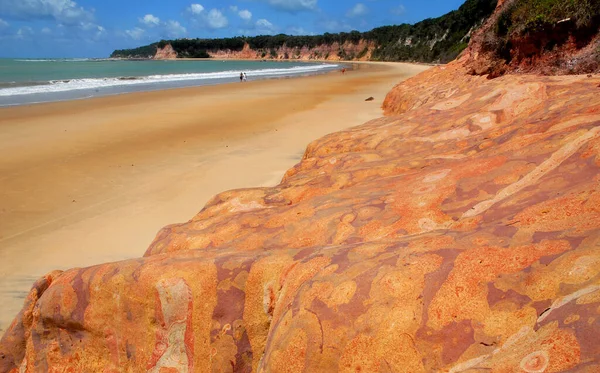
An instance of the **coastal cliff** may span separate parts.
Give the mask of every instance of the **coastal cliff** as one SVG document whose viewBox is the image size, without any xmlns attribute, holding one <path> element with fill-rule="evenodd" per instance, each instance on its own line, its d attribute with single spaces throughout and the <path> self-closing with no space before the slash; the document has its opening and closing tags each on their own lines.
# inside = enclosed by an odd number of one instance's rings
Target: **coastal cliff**
<svg viewBox="0 0 600 373">
<path fill-rule="evenodd" d="M 311 60 L 322 60 L 333 61 L 348 60 L 369 61 L 376 47 L 374 42 L 361 39 L 355 43 L 347 41 L 341 44 L 337 42 L 330 44 L 323 44 L 312 47 L 303 46 L 289 47 L 285 45 L 275 48 L 271 51 L 267 51 L 263 49 L 252 49 L 247 42 L 240 51 L 229 49 L 225 50 L 207 51 L 208 55 L 212 58 L 219 59 L 235 59 L 262 60 L 266 58 L 281 60 L 287 60 L 289 59 L 306 61 Z M 159 53 L 165 50 L 159 48 L 153 59 L 163 59 L 162 54 Z M 173 49 L 169 43 L 165 48 Z"/>
<path fill-rule="evenodd" d="M 356 43 L 348 42 L 341 44 L 336 42 L 332 44 L 324 44 L 310 48 L 305 46 L 301 47 L 289 47 L 285 45 L 275 48 L 269 52 L 268 58 L 279 60 L 289 60 L 289 59 L 306 61 L 311 60 L 316 60 L 339 61 L 347 57 L 353 60 L 366 61 L 370 59 L 375 47 L 375 43 L 364 40 L 361 40 Z M 248 43 L 244 43 L 243 49 L 239 50 L 226 49 L 222 50 L 208 51 L 207 54 L 210 58 L 221 59 L 231 59 L 262 60 L 267 57 L 267 51 L 260 49 L 252 49 Z M 178 57 L 177 53 L 174 49 L 171 44 L 167 44 L 163 47 L 158 47 L 153 59 L 157 60 L 174 59 Z"/>
<path fill-rule="evenodd" d="M 158 48 L 153 58 L 157 60 L 165 60 L 176 59 L 177 57 L 177 53 L 170 44 L 162 48 Z"/>
<path fill-rule="evenodd" d="M 191 221 L 163 228 L 141 258 L 47 274 L 34 285 L 21 311 L 0 342 L 0 372 L 72 371 L 307 372 L 600 372 L 600 250 L 600 75 L 551 76 L 506 74 L 473 74 L 473 64 L 484 58 L 474 41 L 457 61 L 430 69 L 394 87 L 384 102 L 386 116 L 314 141 L 308 146 L 301 162 L 286 172 L 279 186 L 228 191 L 217 195 Z"/>
<path fill-rule="evenodd" d="M 378 27 L 366 32 L 353 31 L 318 35 L 264 35 L 215 39 L 193 38 L 166 40 L 132 49 L 116 50 L 110 56 L 114 58 L 163 58 L 165 48 L 173 49 L 179 58 L 227 58 L 289 60 L 327 60 L 334 61 L 343 60 L 406 61 L 433 63 L 445 63 L 455 59 L 468 44 L 471 36 L 495 10 L 496 0 L 467 0 L 458 9 L 436 18 L 428 19 L 412 24 L 406 24 Z"/>
</svg>

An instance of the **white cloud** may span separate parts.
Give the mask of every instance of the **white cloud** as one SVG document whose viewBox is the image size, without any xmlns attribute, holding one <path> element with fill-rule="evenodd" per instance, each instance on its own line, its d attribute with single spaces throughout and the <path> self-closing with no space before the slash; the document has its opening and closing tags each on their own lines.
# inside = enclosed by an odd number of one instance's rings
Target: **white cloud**
<svg viewBox="0 0 600 373">
<path fill-rule="evenodd" d="M 206 17 L 206 23 L 209 28 L 216 29 L 223 28 L 228 26 L 228 21 L 226 17 L 224 16 L 222 12 L 216 9 L 211 9 L 208 13 Z"/>
<path fill-rule="evenodd" d="M 51 28 L 45 27 L 41 29 L 41 33 L 44 34 L 48 35 L 52 33 L 52 30 L 50 29 Z"/>
<path fill-rule="evenodd" d="M 106 35 L 106 31 L 104 27 L 93 23 L 89 23 L 83 22 L 76 28 L 70 27 L 68 32 L 71 36 L 76 35 L 86 41 L 97 40 Z M 78 32 L 82 30 L 84 32 Z"/>
<path fill-rule="evenodd" d="M 401 4 L 391 9 L 391 12 L 396 15 L 402 15 L 406 13 L 406 9 L 404 5 Z"/>
<path fill-rule="evenodd" d="M 94 19 L 93 11 L 87 10 L 71 0 L 0 0 L 0 15 L 21 20 L 46 19 L 52 19 L 65 24 L 75 24 L 84 21 L 90 21 Z"/>
<path fill-rule="evenodd" d="M 106 35 L 106 31 L 104 27 L 92 22 L 81 22 L 76 25 L 68 25 L 66 28 L 61 24 L 58 25 L 57 30 L 61 30 L 58 34 L 55 32 L 52 34 L 57 35 L 66 36 L 70 38 L 76 37 L 85 40 L 89 41 L 92 39 L 96 40 Z M 47 34 L 43 29 L 41 33 Z M 131 30 L 135 35 L 135 30 Z"/>
<path fill-rule="evenodd" d="M 200 4 L 191 4 L 190 7 L 188 7 L 187 11 L 194 15 L 198 15 L 202 13 L 203 12 L 205 8 Z"/>
<path fill-rule="evenodd" d="M 95 37 L 100 37 L 106 34 L 106 30 L 105 28 L 101 26 L 97 26 L 96 28 L 97 30 L 95 34 Z"/>
<path fill-rule="evenodd" d="M 140 40 L 143 36 L 145 32 L 146 31 L 138 27 L 133 28 L 135 29 L 130 30 L 126 30 L 125 33 L 135 40 Z"/>
<path fill-rule="evenodd" d="M 278 31 L 278 27 L 273 24 L 267 19 L 259 19 L 255 22 L 246 24 L 247 28 L 239 29 L 238 33 L 242 35 L 270 35 L 274 34 Z"/>
<path fill-rule="evenodd" d="M 320 27 L 329 32 L 334 32 L 349 31 L 353 28 L 347 23 L 340 23 L 339 21 L 335 20 L 321 20 L 321 21 L 317 23 Z"/>
<path fill-rule="evenodd" d="M 188 11 L 191 15 L 191 20 L 193 25 L 195 25 L 212 29 L 219 29 L 227 27 L 229 24 L 227 17 L 219 10 L 214 8 L 209 11 L 205 11 L 205 8 L 198 8 L 194 11 L 191 6 Z M 194 5 L 200 5 L 198 4 L 191 4 Z"/>
<path fill-rule="evenodd" d="M 149 27 L 151 27 L 158 26 L 160 23 L 160 19 L 157 17 L 151 14 L 146 14 L 145 16 L 139 19 L 139 22 Z"/>
<path fill-rule="evenodd" d="M 305 10 L 312 11 L 317 9 L 317 0 L 266 0 L 270 5 L 277 9 L 290 12 L 307 11 Z"/>
<path fill-rule="evenodd" d="M 0 29 L 7 28 L 9 27 L 9 23 L 0 18 Z"/>
<path fill-rule="evenodd" d="M 168 37 L 172 38 L 176 38 L 184 36 L 187 32 L 187 29 L 178 22 L 173 20 L 170 20 L 165 23 L 165 30 Z"/>
<path fill-rule="evenodd" d="M 365 5 L 361 3 L 357 3 L 356 5 L 347 12 L 347 16 L 350 17 L 354 17 L 361 16 L 367 13 L 368 9 Z"/>
<path fill-rule="evenodd" d="M 259 27 L 268 28 L 272 28 L 273 26 L 273 24 L 267 20 L 265 19 L 259 19 L 258 21 L 257 19 L 256 26 Z"/>
<path fill-rule="evenodd" d="M 238 11 L 238 7 L 236 6 L 229 6 L 229 8 L 232 12 L 236 12 Z"/>
<path fill-rule="evenodd" d="M 266 19 L 260 19 L 258 20 L 257 20 L 255 25 L 256 29 L 259 34 L 270 34 L 274 32 L 275 30 L 275 26 L 270 22 Z"/>
<path fill-rule="evenodd" d="M 98 27 L 96 24 L 89 22 L 81 22 L 78 26 L 81 30 L 85 31 L 89 31 L 97 28 Z"/>
<path fill-rule="evenodd" d="M 239 17 L 244 20 L 248 21 L 249 20 L 252 18 L 252 14 L 250 11 L 246 10 L 242 10 L 238 12 Z"/>
<path fill-rule="evenodd" d="M 289 27 L 288 29 L 288 33 L 292 35 L 314 35 L 314 33 L 310 32 L 309 32 L 302 27 Z"/>
<path fill-rule="evenodd" d="M 25 26 L 18 29 L 16 36 L 18 39 L 22 39 L 30 36 L 34 33 L 32 28 L 28 26 Z"/>
</svg>

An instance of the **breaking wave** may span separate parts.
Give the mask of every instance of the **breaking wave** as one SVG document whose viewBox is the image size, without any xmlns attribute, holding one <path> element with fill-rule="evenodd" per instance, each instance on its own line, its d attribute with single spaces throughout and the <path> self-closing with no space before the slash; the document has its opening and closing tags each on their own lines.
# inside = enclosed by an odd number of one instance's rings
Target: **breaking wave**
<svg viewBox="0 0 600 373">
<path fill-rule="evenodd" d="M 204 73 L 197 73 L 154 75 L 138 77 L 131 77 L 127 76 L 114 78 L 93 78 L 77 79 L 30 83 L 27 85 L 15 87 L 0 87 L 0 96 L 30 95 L 31 94 L 63 92 L 79 90 L 96 90 L 109 87 L 127 86 L 147 84 L 155 84 L 186 81 L 190 82 L 197 81 L 215 80 L 234 79 L 239 77 L 240 72 L 231 70 L 227 71 Z M 339 66 L 334 64 L 323 64 L 321 65 L 315 65 L 297 66 L 289 68 L 280 68 L 249 70 L 245 71 L 249 79 L 301 75 L 309 74 L 333 69 Z"/>
</svg>

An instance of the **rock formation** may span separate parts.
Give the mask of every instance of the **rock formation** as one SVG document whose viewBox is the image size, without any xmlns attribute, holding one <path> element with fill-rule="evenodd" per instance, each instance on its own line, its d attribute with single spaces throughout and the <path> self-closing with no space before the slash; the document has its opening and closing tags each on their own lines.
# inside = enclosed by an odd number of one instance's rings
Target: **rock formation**
<svg viewBox="0 0 600 373">
<path fill-rule="evenodd" d="M 250 47 L 248 43 L 245 43 L 243 49 L 239 51 L 231 50 L 222 50 L 208 51 L 208 55 L 212 58 L 217 59 L 235 59 L 258 60 L 266 59 L 285 60 L 301 60 L 303 61 L 316 60 L 339 61 L 344 59 L 343 56 L 352 56 L 351 60 L 366 61 L 370 59 L 372 53 L 375 48 L 375 43 L 361 40 L 357 43 L 347 42 L 341 45 L 337 42 L 330 45 L 320 45 L 313 48 L 304 47 L 300 48 L 296 47 L 293 48 L 285 46 L 274 49 L 274 56 L 265 50 L 255 50 Z M 175 59 L 178 55 L 171 45 L 167 44 L 164 48 L 158 48 L 154 59 Z"/>
<path fill-rule="evenodd" d="M 577 0 L 564 2 L 563 6 L 556 6 L 560 1 L 546 1 L 546 9 L 557 8 L 555 12 L 559 14 L 564 13 L 565 19 L 553 20 L 551 16 L 558 17 L 554 13 L 544 14 L 544 7 L 534 8 L 535 4 L 540 5 L 545 3 L 526 0 L 506 0 L 498 3 L 497 10 L 487 21 L 482 28 L 475 33 L 466 52 L 470 57 L 466 64 L 469 73 L 477 75 L 489 74 L 490 79 L 506 73 L 520 73 L 552 75 L 569 74 L 600 73 L 600 1 Z M 529 25 L 507 25 L 513 17 L 520 18 L 529 18 Z M 581 8 L 579 18 L 567 11 L 568 7 Z M 543 14 L 527 14 L 535 10 Z"/>
<path fill-rule="evenodd" d="M 429 70 L 397 86 L 384 101 L 387 116 L 310 143 L 301 162 L 287 172 L 278 187 L 227 191 L 216 196 L 189 222 L 163 228 L 142 258 L 49 274 L 35 283 L 22 310 L 0 342 L 0 372 L 396 372 L 600 372 L 600 237 L 600 77 L 511 75 L 491 80 L 467 74 L 472 56 L 467 52 L 459 61 Z"/>
<path fill-rule="evenodd" d="M 157 48 L 157 51 L 153 58 L 153 59 L 160 60 L 166 60 L 175 59 L 177 58 L 177 54 L 176 52 L 170 44 L 168 44 L 163 48 Z"/>
</svg>

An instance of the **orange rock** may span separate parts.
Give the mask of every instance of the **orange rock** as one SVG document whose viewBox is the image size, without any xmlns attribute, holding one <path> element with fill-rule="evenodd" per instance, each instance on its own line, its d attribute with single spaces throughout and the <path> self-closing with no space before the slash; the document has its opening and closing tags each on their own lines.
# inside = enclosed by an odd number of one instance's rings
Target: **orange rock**
<svg viewBox="0 0 600 373">
<path fill-rule="evenodd" d="M 344 371 L 383 372 L 525 372 L 598 371 L 600 322 L 600 190 L 599 183 L 600 99 L 593 79 L 583 77 L 505 76 L 491 80 L 466 74 L 465 59 L 434 68 L 397 86 L 385 100 L 387 116 L 310 143 L 302 161 L 288 172 L 279 186 L 224 192 L 215 197 L 189 222 L 163 228 L 142 258 L 49 274 L 35 283 L 22 310 L 0 341 L 0 372 L 72 371 L 131 372 L 321 372 Z"/>
</svg>

